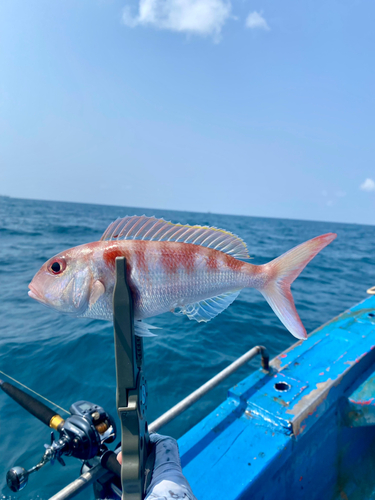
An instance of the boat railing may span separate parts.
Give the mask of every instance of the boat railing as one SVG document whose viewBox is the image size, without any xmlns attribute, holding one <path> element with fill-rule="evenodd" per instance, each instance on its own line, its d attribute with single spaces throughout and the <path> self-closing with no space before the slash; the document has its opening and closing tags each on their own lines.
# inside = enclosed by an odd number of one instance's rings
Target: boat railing
<svg viewBox="0 0 375 500">
<path fill-rule="evenodd" d="M 156 432 L 176 418 L 219 384 L 256 356 L 261 354 L 261 360 L 262 368 L 267 371 L 269 370 L 269 356 L 267 350 L 264 346 L 255 346 L 201 386 L 154 421 L 149 426 L 149 432 Z M 54 495 L 48 500 L 67 500 L 76 495 L 94 481 L 98 479 L 108 471 L 99 463 Z"/>
<path fill-rule="evenodd" d="M 261 361 L 263 369 L 269 371 L 269 356 L 265 346 L 255 346 L 224 369 L 200 387 L 170 409 L 149 425 L 149 432 L 157 432 L 162 427 L 169 423 L 179 415 L 185 411 L 191 406 L 215 387 L 249 361 L 259 354 L 261 355 Z"/>
</svg>

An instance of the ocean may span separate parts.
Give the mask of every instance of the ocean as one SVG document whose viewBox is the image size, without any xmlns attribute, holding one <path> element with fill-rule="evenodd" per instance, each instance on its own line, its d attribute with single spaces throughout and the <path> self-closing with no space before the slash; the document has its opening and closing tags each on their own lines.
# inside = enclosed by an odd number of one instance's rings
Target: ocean
<svg viewBox="0 0 375 500">
<path fill-rule="evenodd" d="M 211 214 L 17 199 L 0 197 L 0 370 L 4 372 L 65 409 L 75 402 L 83 399 L 99 404 L 116 417 L 114 347 L 112 326 L 109 322 L 65 316 L 44 307 L 28 297 L 28 284 L 43 263 L 52 256 L 70 247 L 97 240 L 114 219 L 128 215 L 153 215 L 175 222 L 215 226 L 231 231 L 244 239 L 255 264 L 266 263 L 296 245 L 323 233 L 336 232 L 339 236 L 311 262 L 292 286 L 296 306 L 308 333 L 366 297 L 366 290 L 375 284 L 375 226 Z M 161 328 L 157 337 L 145 339 L 145 368 L 149 391 L 148 422 L 152 421 L 255 345 L 266 345 L 271 358 L 297 341 L 278 320 L 260 293 L 246 288 L 229 308 L 209 323 L 197 323 L 184 316 L 164 314 L 149 321 Z M 28 486 L 20 493 L 14 494 L 6 487 L 5 472 L 15 464 L 29 469 L 37 463 L 44 453 L 43 444 L 50 441 L 50 430 L 0 391 L 0 489 L 3 499 L 47 499 L 80 475 L 80 462 L 73 458 L 66 458 L 66 467 L 49 464 L 30 476 Z M 224 400 L 227 389 L 259 367 L 261 360 L 258 356 L 161 431 L 178 438 Z M 91 488 L 75 498 L 80 500 L 94 498 Z M 10 382 L 3 374 L 0 378 Z"/>
</svg>

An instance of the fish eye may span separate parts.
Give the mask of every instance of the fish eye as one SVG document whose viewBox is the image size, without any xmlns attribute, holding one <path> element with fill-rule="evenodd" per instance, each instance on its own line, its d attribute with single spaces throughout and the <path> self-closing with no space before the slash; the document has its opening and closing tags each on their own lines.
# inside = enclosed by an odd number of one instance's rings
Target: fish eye
<svg viewBox="0 0 375 500">
<path fill-rule="evenodd" d="M 58 262 L 54 262 L 51 267 L 52 271 L 56 273 L 60 272 L 61 268 L 60 264 Z"/>
<path fill-rule="evenodd" d="M 53 274 L 59 274 L 63 272 L 64 271 L 66 267 L 66 263 L 64 259 L 55 259 L 49 267 L 49 269 L 52 273 Z"/>
</svg>

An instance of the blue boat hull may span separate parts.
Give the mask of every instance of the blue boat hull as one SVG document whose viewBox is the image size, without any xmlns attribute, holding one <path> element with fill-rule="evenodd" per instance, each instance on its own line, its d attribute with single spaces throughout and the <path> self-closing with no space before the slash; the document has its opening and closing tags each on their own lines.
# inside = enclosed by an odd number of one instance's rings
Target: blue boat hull
<svg viewBox="0 0 375 500">
<path fill-rule="evenodd" d="M 367 500 L 375 497 L 375 340 L 375 297 L 370 297 L 312 333 L 307 340 L 298 342 L 271 362 L 271 371 L 258 370 L 229 391 L 227 400 L 180 439 L 179 444 L 183 469 L 198 500 L 263 500 L 288 499 Z"/>
</svg>

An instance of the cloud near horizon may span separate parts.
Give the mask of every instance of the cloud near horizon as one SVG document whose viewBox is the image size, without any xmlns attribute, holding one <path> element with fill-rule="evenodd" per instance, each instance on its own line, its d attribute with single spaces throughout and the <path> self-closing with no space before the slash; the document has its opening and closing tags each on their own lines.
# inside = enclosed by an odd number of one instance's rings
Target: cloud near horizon
<svg viewBox="0 0 375 500">
<path fill-rule="evenodd" d="M 360 189 L 368 192 L 375 191 L 375 182 L 373 179 L 369 178 L 368 178 L 360 185 Z"/>
<path fill-rule="evenodd" d="M 247 28 L 254 29 L 261 29 L 267 31 L 271 30 L 267 22 L 261 13 L 254 11 L 249 14 L 246 20 L 245 24 Z"/>
<path fill-rule="evenodd" d="M 216 41 L 219 39 L 222 28 L 230 16 L 232 7 L 229 0 L 139 0 L 138 13 L 133 13 L 129 4 L 124 8 L 123 13 L 122 20 L 125 25 L 133 28 L 137 26 L 152 26 L 156 28 L 189 34 L 194 34 L 204 36 L 213 36 Z"/>
</svg>

